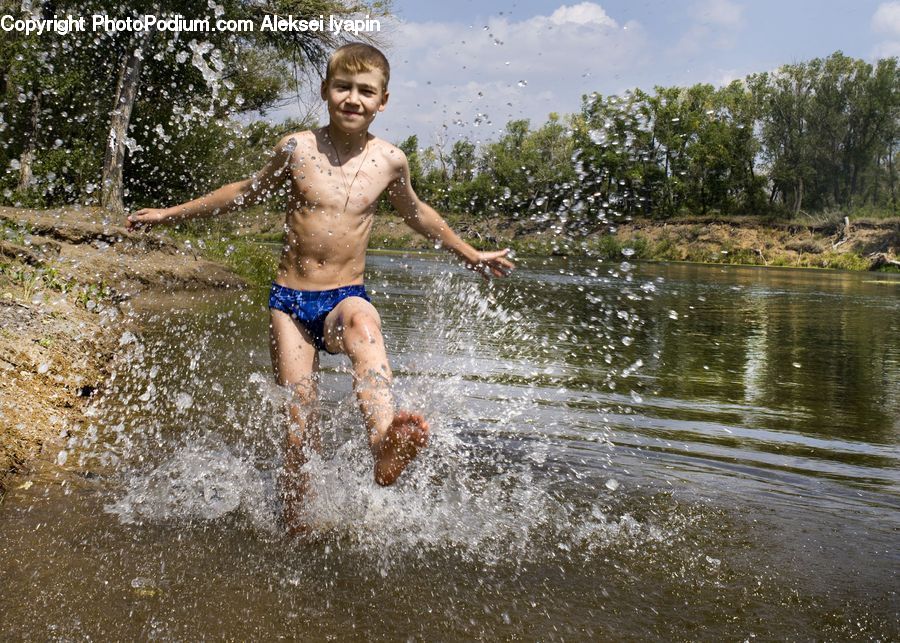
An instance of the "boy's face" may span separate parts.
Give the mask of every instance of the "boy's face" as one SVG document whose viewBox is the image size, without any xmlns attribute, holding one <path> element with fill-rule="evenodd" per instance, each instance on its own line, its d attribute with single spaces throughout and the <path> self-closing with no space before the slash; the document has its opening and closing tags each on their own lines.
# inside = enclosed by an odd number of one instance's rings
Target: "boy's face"
<svg viewBox="0 0 900 643">
<path fill-rule="evenodd" d="M 327 83 L 323 82 L 321 92 L 322 98 L 326 101 L 331 123 L 348 133 L 365 132 L 378 113 L 384 110 L 388 99 L 388 92 L 383 90 L 384 84 L 383 74 L 378 69 L 355 73 L 340 71 L 335 72 Z"/>
</svg>

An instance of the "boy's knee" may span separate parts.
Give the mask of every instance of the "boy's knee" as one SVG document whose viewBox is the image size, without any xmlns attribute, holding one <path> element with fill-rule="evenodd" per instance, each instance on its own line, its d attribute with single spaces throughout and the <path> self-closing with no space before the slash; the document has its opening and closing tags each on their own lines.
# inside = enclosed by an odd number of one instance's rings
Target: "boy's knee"
<svg viewBox="0 0 900 643">
<path fill-rule="evenodd" d="M 358 308 L 349 312 L 345 317 L 343 321 L 343 333 L 345 341 L 352 338 L 359 336 L 366 338 L 372 337 L 373 338 L 380 334 L 380 320 L 377 314 L 373 311 L 362 308 Z"/>
</svg>

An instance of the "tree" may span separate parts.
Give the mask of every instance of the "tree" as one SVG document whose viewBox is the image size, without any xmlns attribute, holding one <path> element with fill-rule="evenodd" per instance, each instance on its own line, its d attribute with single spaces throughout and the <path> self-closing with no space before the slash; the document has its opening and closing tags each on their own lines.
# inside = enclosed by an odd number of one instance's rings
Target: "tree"
<svg viewBox="0 0 900 643">
<path fill-rule="evenodd" d="M 784 65 L 776 72 L 765 78 L 766 104 L 762 127 L 763 156 L 767 159 L 772 190 L 770 201 L 780 195 L 793 214 L 798 214 L 803 203 L 804 189 L 812 180 L 814 174 L 811 140 L 809 136 L 809 127 L 814 80 L 809 64 Z"/>
<path fill-rule="evenodd" d="M 37 143 L 37 135 L 28 135 L 29 123 L 39 120 L 55 124 L 54 134 L 64 145 L 37 145 L 24 157 L 46 165 L 47 174 L 76 181 L 61 188 L 62 180 L 48 181 L 44 193 L 51 199 L 90 195 L 97 187 L 88 175 L 98 170 L 101 204 L 114 210 L 124 210 L 123 198 L 130 178 L 128 159 L 143 170 L 169 167 L 174 159 L 165 152 L 180 139 L 192 136 L 198 129 L 216 130 L 237 114 L 253 110 L 262 111 L 275 105 L 307 78 L 302 75 L 322 65 L 330 49 L 341 42 L 329 32 L 291 32 L 259 31 L 236 33 L 216 30 L 200 32 L 161 32 L 157 31 L 44 34 L 32 44 L 25 38 L 4 39 L 0 46 L 0 68 L 4 78 L 0 115 L 13 144 L 4 151 L 28 152 L 27 145 Z M 42 2 L 44 12 L 79 15 L 102 13 L 121 18 L 152 14 L 162 17 L 179 14 L 187 21 L 203 18 L 250 18 L 258 25 L 265 14 L 344 15 L 359 12 L 382 16 L 389 5 L 377 0 L 223 0 L 208 5 L 187 0 L 140 0 L 125 7 L 105 0 Z M 30 114 L 23 114 L 17 97 L 22 91 L 32 98 Z M 18 13 L 20 8 L 5 0 L 9 13 Z"/>
</svg>

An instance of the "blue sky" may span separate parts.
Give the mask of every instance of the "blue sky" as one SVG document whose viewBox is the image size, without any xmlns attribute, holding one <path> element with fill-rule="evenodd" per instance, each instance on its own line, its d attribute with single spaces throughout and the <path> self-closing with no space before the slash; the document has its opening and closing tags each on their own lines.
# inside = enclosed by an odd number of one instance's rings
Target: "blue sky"
<svg viewBox="0 0 900 643">
<path fill-rule="evenodd" d="M 452 1 L 394 0 L 393 9 L 398 21 L 385 25 L 380 35 L 392 65 L 391 97 L 387 110 L 376 118 L 373 133 L 395 142 L 417 133 L 424 145 L 438 141 L 451 142 L 464 136 L 474 140 L 492 140 L 511 118 L 529 118 L 536 127 L 545 121 L 549 112 L 570 113 L 580 110 L 581 96 L 592 92 L 615 95 L 633 87 L 651 89 L 655 85 L 683 85 L 704 82 L 720 85 L 754 72 L 776 69 L 781 64 L 826 56 L 837 50 L 854 57 L 870 60 L 900 53 L 900 1 L 729 0 L 556 2 L 547 0 L 458 0 Z M 291 111 L 278 110 L 281 118 Z"/>
</svg>

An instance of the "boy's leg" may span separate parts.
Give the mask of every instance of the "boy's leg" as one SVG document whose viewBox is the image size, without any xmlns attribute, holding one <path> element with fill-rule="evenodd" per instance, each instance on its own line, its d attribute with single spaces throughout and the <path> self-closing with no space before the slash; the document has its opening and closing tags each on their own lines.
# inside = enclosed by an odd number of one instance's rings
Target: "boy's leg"
<svg viewBox="0 0 900 643">
<path fill-rule="evenodd" d="M 375 461 L 375 480 L 383 485 L 392 484 L 422 447 L 427 444 L 429 428 L 422 415 L 405 412 L 396 413 L 390 388 L 392 379 L 381 330 L 380 317 L 371 303 L 359 297 L 348 297 L 339 303 L 325 319 L 325 344 L 330 352 L 344 352 L 351 358 L 354 389 L 368 430 L 369 442 Z"/>
<path fill-rule="evenodd" d="M 274 373 L 278 385 L 291 388 L 292 398 L 288 408 L 290 422 L 286 432 L 284 451 L 284 468 L 279 481 L 282 496 L 285 524 L 291 532 L 301 531 L 304 526 L 301 521 L 301 507 L 309 486 L 308 475 L 301 470 L 308 459 L 309 450 L 319 451 L 321 447 L 318 423 L 317 386 L 318 353 L 307 331 L 286 313 L 270 309 L 270 349 Z"/>
</svg>

